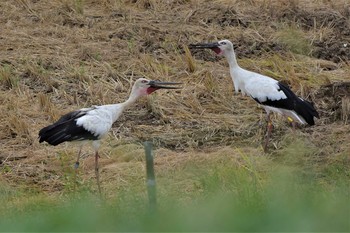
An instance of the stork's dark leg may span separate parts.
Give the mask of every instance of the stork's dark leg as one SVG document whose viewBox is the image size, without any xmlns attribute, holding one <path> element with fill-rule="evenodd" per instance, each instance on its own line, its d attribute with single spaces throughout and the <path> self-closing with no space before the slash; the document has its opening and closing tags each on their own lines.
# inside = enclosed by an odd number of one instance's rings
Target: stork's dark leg
<svg viewBox="0 0 350 233">
<path fill-rule="evenodd" d="M 294 133 L 295 133 L 296 126 L 296 122 L 294 121 L 292 121 L 293 134 Z"/>
<path fill-rule="evenodd" d="M 288 116 L 287 119 L 291 126 L 292 126 L 293 132 L 294 134 L 296 127 L 296 121 L 292 119 L 292 118 Z"/>
<path fill-rule="evenodd" d="M 81 145 L 79 149 L 79 150 L 78 154 L 77 159 L 74 165 L 74 191 L 75 191 L 77 187 L 76 188 L 77 184 L 77 172 L 78 172 L 77 170 L 79 166 L 79 160 L 80 158 L 83 145 Z"/>
<path fill-rule="evenodd" d="M 267 113 L 267 134 L 265 139 L 264 148 L 264 152 L 266 153 L 268 151 L 267 148 L 269 141 L 270 137 L 273 127 L 270 117 L 271 114 L 269 113 Z"/>
<path fill-rule="evenodd" d="M 101 192 L 100 182 L 99 177 L 99 168 L 98 163 L 99 155 L 97 150 L 95 153 L 95 172 L 97 184 L 100 197 L 102 195 Z"/>
<path fill-rule="evenodd" d="M 80 158 L 83 145 L 81 146 L 80 147 L 78 154 L 77 159 L 74 165 L 74 168 L 77 169 L 78 169 L 79 165 L 80 165 L 79 160 Z"/>
</svg>

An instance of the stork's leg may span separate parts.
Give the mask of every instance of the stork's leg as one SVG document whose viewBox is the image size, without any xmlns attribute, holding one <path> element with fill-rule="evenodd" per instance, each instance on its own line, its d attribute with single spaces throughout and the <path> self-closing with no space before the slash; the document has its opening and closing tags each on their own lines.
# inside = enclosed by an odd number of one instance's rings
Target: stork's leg
<svg viewBox="0 0 350 233">
<path fill-rule="evenodd" d="M 101 190 L 99 176 L 99 168 L 98 163 L 99 155 L 97 150 L 95 153 L 95 172 L 98 189 L 100 197 L 101 195 Z"/>
<path fill-rule="evenodd" d="M 295 128 L 296 130 L 296 122 L 294 121 L 293 120 L 292 125 L 293 133 L 297 132 L 296 131 Z"/>
<path fill-rule="evenodd" d="M 74 165 L 74 191 L 75 191 L 77 187 L 76 188 L 77 184 L 77 175 L 78 171 L 77 170 L 79 166 L 79 160 L 80 158 L 83 145 L 81 145 L 79 149 L 79 150 L 78 154 L 77 159 Z"/>
<path fill-rule="evenodd" d="M 74 165 L 75 170 L 78 169 L 80 164 L 79 161 L 80 158 L 83 145 L 81 145 L 78 153 L 77 159 Z"/>
<path fill-rule="evenodd" d="M 273 126 L 271 121 L 270 116 L 272 114 L 268 113 L 267 114 L 267 132 L 264 145 L 264 150 L 265 154 L 267 152 L 267 148 L 269 141 Z"/>
<path fill-rule="evenodd" d="M 293 131 L 294 134 L 296 127 L 296 121 L 291 118 L 292 117 L 287 117 L 288 123 L 289 121 L 292 127 Z"/>
</svg>

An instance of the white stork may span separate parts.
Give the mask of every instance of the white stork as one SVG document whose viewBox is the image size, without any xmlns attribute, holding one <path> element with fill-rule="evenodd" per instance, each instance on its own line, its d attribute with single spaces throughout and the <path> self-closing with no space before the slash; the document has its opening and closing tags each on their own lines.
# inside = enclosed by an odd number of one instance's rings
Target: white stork
<svg viewBox="0 0 350 233">
<path fill-rule="evenodd" d="M 180 87 L 170 86 L 171 85 L 177 85 L 182 83 L 151 81 L 144 78 L 140 78 L 133 85 L 130 96 L 126 101 L 121 103 L 98 106 L 94 106 L 90 108 L 84 108 L 65 114 L 56 122 L 46 127 L 42 128 L 39 132 L 39 141 L 40 143 L 45 141 L 51 145 L 55 146 L 67 141 L 78 141 L 82 142 L 78 154 L 77 160 L 75 164 L 75 168 L 78 168 L 82 146 L 87 142 L 92 142 L 92 145 L 95 152 L 95 173 L 99 192 L 101 195 L 101 191 L 99 179 L 99 171 L 98 160 L 99 156 L 98 151 L 100 144 L 100 140 L 105 136 L 111 128 L 113 123 L 118 119 L 124 110 L 136 101 L 139 97 L 147 95 L 159 89 L 177 89 Z"/>
<path fill-rule="evenodd" d="M 203 49 L 208 48 L 213 50 L 216 54 L 226 56 L 230 69 L 230 74 L 234 84 L 234 89 L 237 94 L 240 90 L 243 96 L 246 94 L 252 97 L 257 102 L 263 106 L 267 113 L 267 134 L 264 146 L 264 150 L 266 153 L 268 143 L 272 129 L 272 123 L 270 117 L 270 112 L 276 112 L 285 116 L 294 123 L 294 121 L 304 124 L 315 125 L 314 117 L 319 118 L 319 115 L 312 103 L 297 96 L 292 92 L 288 86 L 272 78 L 242 68 L 238 65 L 235 54 L 232 42 L 228 40 L 221 40 L 220 42 L 192 44 L 189 47 L 193 49 Z"/>
</svg>

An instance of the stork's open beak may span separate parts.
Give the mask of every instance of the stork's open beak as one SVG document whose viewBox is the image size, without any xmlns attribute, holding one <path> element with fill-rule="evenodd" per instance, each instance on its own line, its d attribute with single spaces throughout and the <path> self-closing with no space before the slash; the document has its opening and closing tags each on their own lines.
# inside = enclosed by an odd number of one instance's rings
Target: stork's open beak
<svg viewBox="0 0 350 233">
<path fill-rule="evenodd" d="M 149 82 L 150 88 L 161 89 L 180 89 L 183 87 L 173 86 L 175 85 L 179 85 L 183 83 L 173 82 L 167 82 L 155 81 L 153 80 Z"/>
<path fill-rule="evenodd" d="M 189 48 L 194 49 L 203 49 L 207 48 L 211 49 L 218 48 L 219 46 L 218 42 L 214 42 L 210 43 L 205 43 L 191 44 L 190 43 Z"/>
<path fill-rule="evenodd" d="M 213 50 L 216 54 L 220 55 L 224 53 L 223 52 L 219 47 L 219 43 L 217 42 L 213 42 L 211 43 L 206 43 L 190 44 L 189 47 L 191 49 L 205 49 L 207 48 Z"/>
</svg>

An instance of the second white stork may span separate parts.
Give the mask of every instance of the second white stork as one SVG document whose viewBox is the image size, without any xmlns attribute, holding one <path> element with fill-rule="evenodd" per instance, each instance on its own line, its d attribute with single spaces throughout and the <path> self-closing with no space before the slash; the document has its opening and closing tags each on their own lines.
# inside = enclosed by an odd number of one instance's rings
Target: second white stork
<svg viewBox="0 0 350 233">
<path fill-rule="evenodd" d="M 244 96 L 246 94 L 253 98 L 258 103 L 263 106 L 267 113 L 267 133 L 263 151 L 267 151 L 267 147 L 272 129 L 272 123 L 270 117 L 270 112 L 276 112 L 286 116 L 294 125 L 294 121 L 304 124 L 315 125 L 314 117 L 319 118 L 319 115 L 312 103 L 297 96 L 294 93 L 288 86 L 270 77 L 247 70 L 240 67 L 237 62 L 232 42 L 228 40 L 221 40 L 220 42 L 192 44 L 189 47 L 193 49 L 203 49 L 207 48 L 213 50 L 216 54 L 225 56 L 229 64 L 230 74 L 234 84 L 234 89 L 237 94 L 240 90 Z"/>
<path fill-rule="evenodd" d="M 159 89 L 179 89 L 175 86 L 182 83 L 168 82 L 152 81 L 144 78 L 140 78 L 133 85 L 129 98 L 124 102 L 116 104 L 103 105 L 99 106 L 94 106 L 90 108 L 84 108 L 65 114 L 56 122 L 46 127 L 42 128 L 39 132 L 39 141 L 40 143 L 45 141 L 51 145 L 55 146 L 67 141 L 78 141 L 82 142 L 74 168 L 78 168 L 82 146 L 87 142 L 91 141 L 95 152 L 95 173 L 99 192 L 101 196 L 101 191 L 99 179 L 99 172 L 98 159 L 99 157 L 98 150 L 100 146 L 100 140 L 105 136 L 111 128 L 113 123 L 118 119 L 124 110 L 132 104 L 140 97 L 150 94 Z"/>
</svg>

